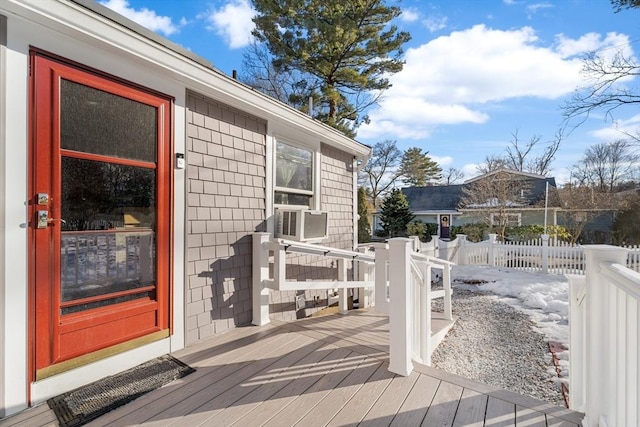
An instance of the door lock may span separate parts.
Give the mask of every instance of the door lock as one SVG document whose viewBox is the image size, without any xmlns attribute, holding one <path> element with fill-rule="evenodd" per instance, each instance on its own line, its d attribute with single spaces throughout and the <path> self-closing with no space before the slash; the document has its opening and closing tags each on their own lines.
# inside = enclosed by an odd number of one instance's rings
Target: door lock
<svg viewBox="0 0 640 427">
<path fill-rule="evenodd" d="M 38 210 L 37 213 L 37 228 L 40 229 L 47 228 L 49 224 L 49 215 L 48 210 Z"/>
</svg>

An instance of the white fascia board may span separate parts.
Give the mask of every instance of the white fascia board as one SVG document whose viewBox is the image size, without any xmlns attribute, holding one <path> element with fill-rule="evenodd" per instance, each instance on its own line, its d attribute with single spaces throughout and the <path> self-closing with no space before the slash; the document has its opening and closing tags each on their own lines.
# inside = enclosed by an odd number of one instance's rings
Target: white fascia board
<svg viewBox="0 0 640 427">
<path fill-rule="evenodd" d="M 186 88 L 213 98 L 230 106 L 265 119 L 271 122 L 270 128 L 276 131 L 282 129 L 289 133 L 294 129 L 303 137 L 315 139 L 349 153 L 362 160 L 367 160 L 371 154 L 371 149 L 299 111 L 244 85 L 212 67 L 206 65 L 206 60 L 196 61 L 193 54 L 190 58 L 179 52 L 116 22 L 98 14 L 79 4 L 65 0 L 4 0 L 0 6 L 0 12 L 4 11 L 26 19 L 101 49 L 107 49 L 129 55 L 146 66 L 150 63 L 170 74 L 178 81 L 184 84 Z M 104 7 L 96 3 L 95 8 Z M 168 45 L 176 45 L 167 41 Z"/>
</svg>

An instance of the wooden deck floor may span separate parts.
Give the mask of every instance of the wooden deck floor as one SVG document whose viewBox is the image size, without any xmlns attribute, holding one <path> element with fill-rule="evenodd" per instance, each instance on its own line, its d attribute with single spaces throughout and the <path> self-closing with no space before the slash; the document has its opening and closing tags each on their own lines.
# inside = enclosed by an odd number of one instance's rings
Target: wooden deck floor
<svg viewBox="0 0 640 427">
<path fill-rule="evenodd" d="M 579 426 L 582 414 L 488 386 L 425 366 L 416 366 L 411 376 L 401 377 L 388 372 L 388 317 L 371 311 L 355 310 L 346 315 L 334 315 L 307 319 L 291 323 L 279 323 L 261 327 L 238 328 L 206 342 L 179 352 L 174 355 L 198 370 L 194 373 L 148 394 L 95 420 L 90 426 L 256 426 L 488 426 Z M 0 421 L 0 426 L 56 426 L 58 421 L 45 404 Z"/>
</svg>

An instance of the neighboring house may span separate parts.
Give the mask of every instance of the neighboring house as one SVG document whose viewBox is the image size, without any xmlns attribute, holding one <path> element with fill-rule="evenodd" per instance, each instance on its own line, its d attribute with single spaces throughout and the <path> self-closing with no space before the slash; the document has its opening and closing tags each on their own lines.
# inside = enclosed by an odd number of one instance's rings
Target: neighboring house
<svg viewBox="0 0 640 427">
<path fill-rule="evenodd" d="M 274 230 L 274 210 L 281 206 L 326 211 L 330 232 L 322 244 L 352 250 L 357 239 L 356 168 L 370 157 L 370 149 L 304 114 L 235 81 L 203 59 L 91 0 L 3 0 L 0 4 L 0 270 L 0 416 L 5 416 L 61 393 L 211 337 L 230 328 L 252 322 L 252 232 Z M 270 292 L 270 315 L 286 321 L 301 316 L 296 309 L 296 292 Z M 325 260 L 303 258 L 293 276 L 320 279 L 327 270 Z"/>
<path fill-rule="evenodd" d="M 505 219 L 508 225 L 512 226 L 544 224 L 545 218 L 545 196 L 548 183 L 549 189 L 549 202 L 546 209 L 548 226 L 557 224 L 557 214 L 560 208 L 557 199 L 554 195 L 556 186 L 555 179 L 523 172 L 507 170 L 499 170 L 475 177 L 460 184 L 441 186 L 411 187 L 401 189 L 408 201 L 410 209 L 415 215 L 415 220 L 438 225 L 438 235 L 442 238 L 448 238 L 449 227 L 487 221 L 489 217 L 494 224 L 499 222 L 498 214 L 493 206 L 496 202 L 491 198 L 489 192 L 487 199 L 471 204 L 465 205 L 465 190 L 477 185 L 490 184 L 485 187 L 490 189 L 491 180 L 499 173 L 506 174 L 515 183 L 513 195 L 506 202 L 502 214 L 506 215 Z"/>
</svg>

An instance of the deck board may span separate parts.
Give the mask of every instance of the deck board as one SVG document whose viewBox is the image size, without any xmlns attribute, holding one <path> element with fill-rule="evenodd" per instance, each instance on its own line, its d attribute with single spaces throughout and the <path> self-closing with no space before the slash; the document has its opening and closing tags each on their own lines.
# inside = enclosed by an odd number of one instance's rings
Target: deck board
<svg viewBox="0 0 640 427">
<path fill-rule="evenodd" d="M 369 381 L 365 383 L 329 423 L 327 427 L 348 426 L 356 426 L 362 421 L 365 416 L 377 402 L 382 394 L 389 385 L 395 374 L 389 371 L 386 364 L 381 363 L 378 367 L 377 371 L 373 374 Z"/>
<path fill-rule="evenodd" d="M 401 427 L 410 426 L 417 426 L 421 424 L 427 412 L 429 406 L 435 395 L 440 384 L 439 380 L 429 376 L 420 375 L 411 391 L 403 403 L 393 420 L 391 426 Z"/>
<path fill-rule="evenodd" d="M 515 427 L 515 405 L 492 396 L 488 396 L 487 407 L 485 417 L 485 427 Z"/>
<path fill-rule="evenodd" d="M 464 389 L 460 386 L 449 382 L 441 381 L 435 396 L 432 401 L 422 425 L 426 427 L 431 426 L 436 426 L 449 427 L 453 425 L 459 402 L 461 398 Z"/>
<path fill-rule="evenodd" d="M 414 370 L 407 378 L 388 372 L 388 316 L 367 310 L 355 310 L 346 315 L 329 315 L 289 323 L 275 322 L 267 326 L 238 328 L 173 354 L 195 368 L 196 372 L 149 393 L 93 421 L 89 426 L 223 426 L 247 427 L 264 426 L 401 426 L 416 425 L 505 427 L 522 426 L 580 427 L 581 414 L 416 363 Z M 0 427 L 41 427 L 58 425 L 53 412 L 45 405 L 41 405 L 0 421 Z"/>
<path fill-rule="evenodd" d="M 360 426 L 366 427 L 389 426 L 419 377 L 419 374 L 413 372 L 408 376 L 404 377 L 400 376 L 395 376 L 376 403 L 365 416 Z"/>
</svg>

